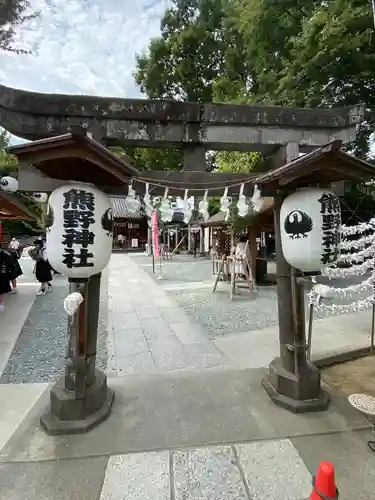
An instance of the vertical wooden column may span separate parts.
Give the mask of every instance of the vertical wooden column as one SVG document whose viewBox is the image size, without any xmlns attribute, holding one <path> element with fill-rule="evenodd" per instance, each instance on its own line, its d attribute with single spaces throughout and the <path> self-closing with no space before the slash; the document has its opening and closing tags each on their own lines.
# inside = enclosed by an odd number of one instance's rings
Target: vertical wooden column
<svg viewBox="0 0 375 500">
<path fill-rule="evenodd" d="M 304 294 L 304 281 L 300 272 L 292 268 L 286 261 L 282 252 L 280 218 L 280 210 L 284 199 L 289 194 L 280 189 L 275 196 L 274 205 L 274 222 L 277 277 L 277 297 L 278 303 L 280 356 L 272 360 L 269 366 L 269 370 L 262 382 L 263 387 L 274 403 L 295 413 L 300 413 L 325 410 L 328 406 L 329 397 L 320 387 L 320 371 L 307 361 L 305 335 Z M 284 163 L 289 163 L 298 156 L 298 145 L 293 143 L 285 146 L 281 151 L 284 156 L 280 159 Z"/>
</svg>

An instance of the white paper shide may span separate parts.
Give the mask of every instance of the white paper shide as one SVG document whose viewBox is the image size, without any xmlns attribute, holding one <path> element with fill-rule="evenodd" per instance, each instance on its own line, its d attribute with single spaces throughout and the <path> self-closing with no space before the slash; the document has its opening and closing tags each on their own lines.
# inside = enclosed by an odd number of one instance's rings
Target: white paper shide
<svg viewBox="0 0 375 500">
<path fill-rule="evenodd" d="M 47 218 L 47 249 L 49 262 L 55 270 L 70 278 L 87 278 L 102 271 L 108 263 L 111 255 L 113 235 L 113 218 L 111 202 L 108 196 L 91 184 L 71 182 L 53 191 L 48 201 Z"/>
<path fill-rule="evenodd" d="M 332 190 L 316 188 L 306 188 L 298 191 L 287 197 L 283 202 L 280 213 L 280 223 L 282 248 L 285 259 L 292 266 L 306 273 L 313 273 L 320 274 L 321 269 L 336 262 L 340 254 L 341 224 L 341 215 L 340 202 Z"/>
</svg>

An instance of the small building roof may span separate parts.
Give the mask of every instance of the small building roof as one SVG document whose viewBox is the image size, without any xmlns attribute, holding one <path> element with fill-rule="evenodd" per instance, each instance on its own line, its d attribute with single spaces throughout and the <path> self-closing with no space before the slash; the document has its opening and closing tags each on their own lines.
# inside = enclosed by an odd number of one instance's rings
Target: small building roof
<svg viewBox="0 0 375 500">
<path fill-rule="evenodd" d="M 32 142 L 7 148 L 8 152 L 18 157 L 22 170 L 22 164 L 30 164 L 50 178 L 94 183 L 99 186 L 120 186 L 129 182 L 131 178 L 140 176 L 140 172 L 124 159 L 117 156 L 90 136 L 82 127 L 72 125 L 70 133 L 50 138 L 37 140 Z"/>
<path fill-rule="evenodd" d="M 112 203 L 113 215 L 114 219 L 141 219 L 145 217 L 145 214 L 143 208 L 143 204 L 139 210 L 132 210 L 127 201 L 127 196 L 114 195 L 109 197 Z"/>
<path fill-rule="evenodd" d="M 285 187 L 292 189 L 311 185 L 326 184 L 348 180 L 368 180 L 375 177 L 375 166 L 340 150 L 342 143 L 341 141 L 334 141 L 320 148 L 319 148 L 308 154 L 303 155 L 286 164 L 259 175 L 253 180 L 254 184 L 262 185 L 264 192 L 268 195 L 275 194 L 278 189 Z"/>
<path fill-rule="evenodd" d="M 19 196 L 9 193 L 0 190 L 0 219 L 36 220 L 39 217 L 36 213 L 29 209 Z"/>
</svg>

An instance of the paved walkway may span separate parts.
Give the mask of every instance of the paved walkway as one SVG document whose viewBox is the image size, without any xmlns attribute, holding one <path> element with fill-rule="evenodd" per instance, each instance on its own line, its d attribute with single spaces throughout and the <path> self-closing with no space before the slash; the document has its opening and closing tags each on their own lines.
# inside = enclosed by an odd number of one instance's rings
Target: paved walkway
<svg viewBox="0 0 375 500">
<path fill-rule="evenodd" d="M 48 437 L 40 428 L 39 419 L 49 400 L 49 384 L 0 384 L 0 397 L 3 403 L 0 421 L 0 499 L 13 500 L 134 500 L 212 500 L 307 500 L 311 492 L 311 479 L 320 460 L 332 460 L 335 465 L 341 500 L 368 500 L 373 497 L 375 478 L 374 456 L 365 445 L 371 434 L 370 424 L 343 399 L 331 391 L 331 404 L 327 412 L 307 415 L 294 415 L 273 405 L 260 386 L 267 364 L 277 352 L 277 327 L 231 335 L 210 341 L 205 331 L 191 321 L 165 292 L 157 281 L 137 265 L 137 259 L 124 255 L 113 255 L 108 270 L 108 290 L 103 286 L 103 303 L 108 292 L 108 308 L 102 308 L 101 322 L 108 325 L 108 336 L 101 337 L 107 341 L 109 385 L 115 390 L 116 398 L 110 418 L 88 434 L 82 436 Z M 368 342 L 370 314 L 333 318 L 314 323 L 314 354 L 328 353 Z M 8 298 L 19 300 L 20 295 Z"/>
<path fill-rule="evenodd" d="M 26 320 L 35 301 L 36 297 L 36 293 L 39 287 L 32 272 L 35 263 L 30 259 L 21 259 L 20 263 L 24 273 L 18 280 L 18 285 L 20 293 L 16 295 L 11 294 L 4 296 L 5 307 L 5 311 L 0 313 L 0 379 L 5 369 L 8 361 Z"/>
<path fill-rule="evenodd" d="M 108 290 L 109 302 L 108 308 L 109 330 L 112 334 L 110 341 L 110 349 L 108 374 L 117 376 L 141 373 L 154 373 L 166 371 L 210 368 L 224 364 L 224 357 L 216 347 L 212 344 L 199 326 L 192 323 L 182 309 L 175 305 L 173 301 L 144 270 L 139 267 L 133 259 L 126 255 L 114 254 L 110 261 Z"/>
</svg>

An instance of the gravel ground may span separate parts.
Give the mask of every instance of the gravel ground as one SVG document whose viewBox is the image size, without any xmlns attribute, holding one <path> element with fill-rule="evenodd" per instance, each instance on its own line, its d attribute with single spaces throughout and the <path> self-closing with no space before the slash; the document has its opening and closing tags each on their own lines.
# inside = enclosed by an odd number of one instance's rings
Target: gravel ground
<svg viewBox="0 0 375 500">
<path fill-rule="evenodd" d="M 212 295 L 212 287 L 214 280 L 212 273 L 212 265 L 210 260 L 183 255 L 174 256 L 172 261 L 163 261 L 163 272 L 164 280 L 156 280 L 163 290 L 175 300 L 177 304 L 185 310 L 189 317 L 205 329 L 209 337 L 213 337 L 265 328 L 278 323 L 277 293 L 276 286 L 259 287 L 255 300 L 251 299 L 249 292 L 245 288 L 237 295 L 233 301 L 229 300 L 229 284 L 219 283 L 216 293 Z M 156 274 L 152 272 L 151 258 L 144 255 L 135 255 L 131 257 L 148 273 L 156 279 L 159 274 L 159 268 L 156 264 Z M 348 285 L 348 280 L 331 280 L 329 286 L 343 287 Z M 314 318 L 324 318 L 328 313 L 316 312 Z M 350 285 L 363 281 L 363 276 L 351 280 Z M 346 301 L 335 298 L 334 304 L 347 303 Z M 318 281 L 326 283 L 330 282 L 327 278 L 320 277 Z M 370 292 L 366 292 L 361 296 L 366 296 Z M 356 295 L 356 299 L 360 299 L 360 295 Z"/>
<path fill-rule="evenodd" d="M 68 292 L 67 280 L 61 276 L 55 276 L 53 283 L 53 291 L 45 296 L 37 297 L 11 355 L 0 382 L 4 384 L 11 383 L 24 383 L 53 382 L 64 373 L 67 345 L 67 316 L 63 308 L 63 302 Z M 102 286 L 101 310 L 99 320 L 99 328 L 97 362 L 98 369 L 106 370 L 107 364 L 107 327 L 108 311 L 107 286 Z"/>
</svg>

